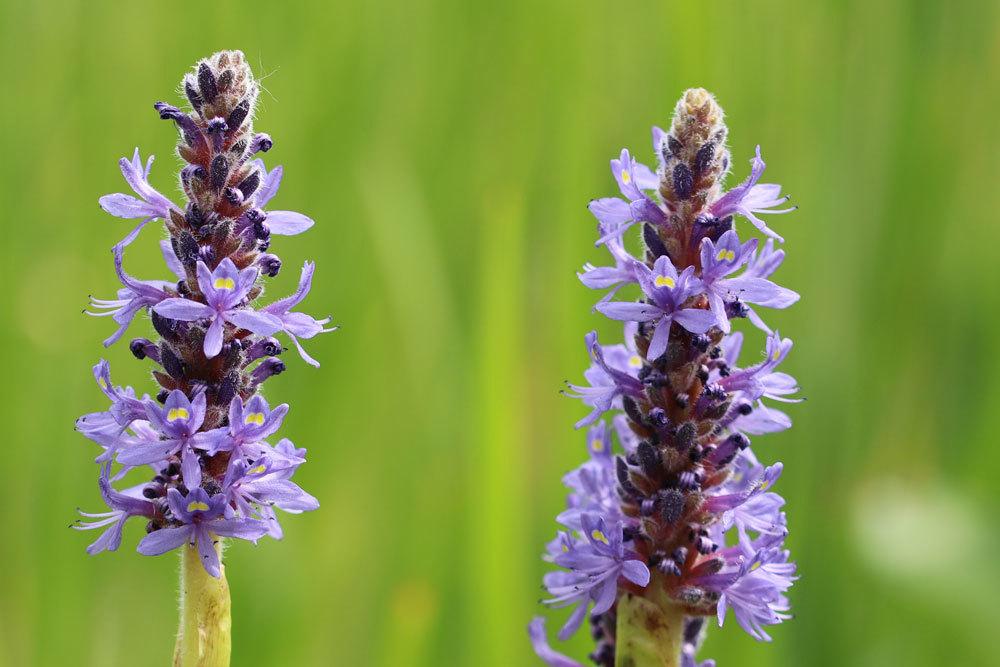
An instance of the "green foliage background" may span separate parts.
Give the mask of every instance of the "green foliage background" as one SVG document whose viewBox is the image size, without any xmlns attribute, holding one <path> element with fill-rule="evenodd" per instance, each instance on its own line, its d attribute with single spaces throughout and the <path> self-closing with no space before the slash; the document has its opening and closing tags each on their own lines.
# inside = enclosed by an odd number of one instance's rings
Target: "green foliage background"
<svg viewBox="0 0 1000 667">
<path fill-rule="evenodd" d="M 606 162 L 626 145 L 650 162 L 649 126 L 668 123 L 675 100 L 687 86 L 712 89 L 729 115 L 736 180 L 744 177 L 755 143 L 763 144 L 769 180 L 783 183 L 802 209 L 774 220 L 790 255 L 777 278 L 803 294 L 801 304 L 770 319 L 797 341 L 788 364 L 810 401 L 791 408 L 795 429 L 756 441 L 762 459 L 784 461 L 792 548 L 803 575 L 791 594 L 797 618 L 776 630 L 774 644 L 756 644 L 734 625 L 713 632 L 703 652 L 723 665 L 987 665 L 998 612 L 996 410 L 1000 401 L 1000 360 L 993 348 L 998 320 L 1000 8 L 996 2 L 829 1 L 586 3 L 557 0 L 368 2 L 2 2 L 0 51 L 4 68 L 0 197 L 3 207 L 3 385 L 0 404 L 5 440 L 0 557 L 0 665 L 165 665 L 175 625 L 176 557 L 143 558 L 132 551 L 142 526 L 130 526 L 121 552 L 90 558 L 82 552 L 90 537 L 67 529 L 76 507 L 99 508 L 94 447 L 71 429 L 75 416 L 105 405 L 88 369 L 105 354 L 118 380 L 149 389 L 148 365 L 132 360 L 125 344 L 99 349 L 112 323 L 81 315 L 88 293 L 106 297 L 116 288 L 109 249 L 131 226 L 98 210 L 97 196 L 124 189 L 115 161 L 137 146 L 158 156 L 151 181 L 174 196 L 173 128 L 155 118 L 153 100 L 179 101 L 175 84 L 195 59 L 221 48 L 242 48 L 266 80 L 256 127 L 276 138 L 267 162 L 287 169 L 279 207 L 305 211 L 319 223 L 308 234 L 274 243 L 287 265 L 270 294 L 286 293 L 305 258 L 319 262 L 309 312 L 333 315 L 344 329 L 308 343 L 324 367 L 314 371 L 289 354 L 290 370 L 266 386 L 270 400 L 292 403 L 285 433 L 311 453 L 300 479 L 324 504 L 319 512 L 287 519 L 285 541 L 235 545 L 226 555 L 234 597 L 234 665 L 535 665 L 523 630 L 540 599 L 541 552 L 563 498 L 558 478 L 584 455 L 583 435 L 571 429 L 583 406 L 558 394 L 563 379 L 578 379 L 586 365 L 583 334 L 596 326 L 608 337 L 616 331 L 589 310 L 595 298 L 573 275 L 583 262 L 601 260 L 586 202 L 615 190 Z M 151 230 L 126 258 L 129 270 L 143 279 L 163 276 Z M 582 635 L 566 649 L 582 658 L 589 643 Z"/>
</svg>

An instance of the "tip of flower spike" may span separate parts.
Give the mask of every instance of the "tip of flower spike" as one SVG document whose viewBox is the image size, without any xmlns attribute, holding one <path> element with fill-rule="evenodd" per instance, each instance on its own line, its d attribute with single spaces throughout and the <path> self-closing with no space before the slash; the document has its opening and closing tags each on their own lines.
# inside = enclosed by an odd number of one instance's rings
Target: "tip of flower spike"
<svg viewBox="0 0 1000 667">
<path fill-rule="evenodd" d="M 676 106 L 672 123 L 671 134 L 685 146 L 690 146 L 696 143 L 700 144 L 708 139 L 718 136 L 721 130 L 724 139 L 725 126 L 723 121 L 724 113 L 713 95 L 703 88 L 692 88 L 684 92 Z"/>
</svg>

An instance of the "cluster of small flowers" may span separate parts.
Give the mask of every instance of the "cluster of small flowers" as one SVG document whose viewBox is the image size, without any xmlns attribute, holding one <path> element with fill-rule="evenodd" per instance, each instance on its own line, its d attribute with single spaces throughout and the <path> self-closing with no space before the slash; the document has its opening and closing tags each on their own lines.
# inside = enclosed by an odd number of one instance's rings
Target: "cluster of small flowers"
<svg viewBox="0 0 1000 667">
<path fill-rule="evenodd" d="M 722 111 L 708 92 L 693 88 L 678 102 L 670 132 L 653 128 L 653 145 L 659 164 L 656 172 L 635 161 L 626 149 L 610 165 L 623 197 L 591 201 L 590 209 L 598 220 L 599 240 L 613 256 L 614 267 L 585 266 L 579 278 L 588 288 L 609 290 L 594 309 L 624 324 L 624 344 L 602 346 L 593 332 L 585 338 L 592 365 L 584 376 L 590 385 L 570 388 L 592 411 L 576 427 L 588 426 L 588 460 L 562 480 L 571 489 L 565 510 L 556 519 L 565 528 L 548 546 L 545 559 L 560 567 L 543 578 L 552 607 L 576 606 L 557 636 L 563 641 L 577 631 L 590 608 L 592 633 L 598 645 L 590 657 L 597 664 L 611 667 L 615 662 L 616 605 L 623 591 L 642 596 L 656 586 L 686 619 L 679 665 L 693 667 L 706 616 L 717 615 L 721 625 L 729 608 L 745 631 L 760 640 L 770 640 L 764 628 L 788 618 L 786 593 L 796 575 L 783 541 L 787 533 L 782 498 L 770 489 L 783 470 L 781 464 L 763 466 L 752 453 L 748 436 L 785 430 L 792 424 L 786 414 L 763 404 L 763 398 L 790 402 L 798 383 L 778 368 L 793 344 L 765 325 L 754 307 L 786 308 L 799 296 L 768 279 L 785 257 L 773 240 L 783 241 L 756 214 L 785 212 L 779 185 L 757 183 L 765 167 L 758 148 L 748 180 L 723 194 L 720 184 L 730 168 Z M 766 333 L 766 359 L 743 368 L 737 364 L 744 335 L 731 329 L 731 319 L 746 318 Z M 547 642 L 542 618 L 536 618 L 528 629 L 537 654 L 551 666 L 570 667 L 580 664 L 554 651 Z M 744 217 L 769 239 L 740 241 L 733 224 L 735 214 Z M 640 260 L 625 250 L 624 231 L 641 224 L 644 254 Z M 615 294 L 625 285 L 637 285 L 643 294 L 637 302 L 614 301 Z M 617 409 L 609 427 L 601 415 Z M 613 453 L 613 432 L 622 454 Z"/>
<path fill-rule="evenodd" d="M 91 554 L 119 548 L 124 524 L 131 517 L 145 517 L 147 534 L 137 548 L 142 554 L 157 555 L 187 544 L 197 547 L 206 570 L 217 578 L 221 571 L 216 543 L 219 535 L 255 541 L 265 535 L 282 537 L 274 507 L 293 513 L 316 509 L 319 503 L 290 479 L 305 459 L 305 451 L 284 438 L 273 445 L 265 441 L 278 431 L 289 408 L 285 403 L 272 409 L 258 391 L 265 380 L 285 369 L 282 344 L 272 335 L 283 332 L 311 366 L 320 365 L 303 350 L 300 341 L 334 329 L 323 327 L 329 322 L 293 310 L 309 293 L 315 264 L 304 264 L 296 293 L 255 310 L 251 304 L 263 294 L 262 276 L 274 277 L 282 266 L 278 257 L 267 252 L 271 236 L 299 234 L 314 225 L 309 217 L 290 211 L 263 210 L 276 193 L 283 173 L 280 166 L 268 171 L 256 155 L 272 148 L 270 136 L 254 132 L 251 124 L 259 89 L 241 51 L 223 51 L 199 62 L 182 84 L 193 110 L 190 114 L 161 101 L 154 106 L 162 119 L 173 121 L 181 133 L 177 152 L 188 164 L 180 171 L 180 184 L 188 204 L 181 210 L 147 181 L 153 157 L 143 165 L 137 148 L 133 159 L 121 158 L 121 171 L 135 195 L 117 193 L 101 197 L 100 206 L 113 216 L 141 221 L 113 250 L 115 270 L 123 286 L 113 300 L 91 299 L 92 315 L 109 316 L 120 326 L 103 344 L 108 347 L 122 337 L 138 312 L 148 310 L 159 341 L 136 337 L 129 345 L 134 356 L 154 362 L 153 376 L 161 388 L 155 399 L 112 384 L 108 363 L 102 359 L 93 369 L 98 385 L 111 402 L 110 409 L 82 416 L 76 429 L 101 446 L 99 486 L 109 512 L 83 515 L 75 529 L 107 528 L 87 550 Z M 153 220 L 162 220 L 170 237 L 160 242 L 163 258 L 176 280 L 137 280 L 123 269 L 123 252 Z M 148 466 L 154 475 L 150 482 L 120 491 L 111 486 L 133 469 Z"/>
</svg>

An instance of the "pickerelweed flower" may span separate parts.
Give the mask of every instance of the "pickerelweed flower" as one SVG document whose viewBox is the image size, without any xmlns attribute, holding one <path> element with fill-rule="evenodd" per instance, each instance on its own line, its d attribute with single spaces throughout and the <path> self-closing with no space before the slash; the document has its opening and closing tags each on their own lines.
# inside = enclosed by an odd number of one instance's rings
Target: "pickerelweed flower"
<svg viewBox="0 0 1000 667">
<path fill-rule="evenodd" d="M 579 278 L 588 288 L 611 291 L 599 299 L 594 310 L 624 324 L 625 344 L 602 346 L 593 331 L 585 337 L 591 362 L 584 385 L 570 385 L 570 395 L 582 399 L 590 411 L 576 426 L 588 426 L 588 460 L 562 478 L 569 491 L 566 510 L 556 517 L 562 528 L 543 557 L 561 569 L 545 574 L 546 605 L 573 609 L 557 636 L 562 641 L 577 631 L 588 613 L 596 647 L 589 657 L 600 666 L 714 667 L 715 661 L 695 659 L 709 616 L 722 624 L 730 611 L 738 624 L 758 640 L 770 640 L 765 628 L 789 618 L 786 593 L 797 575 L 783 542 L 787 533 L 783 499 L 771 489 L 782 473 L 782 464 L 762 465 L 751 450 L 748 436 L 779 431 L 792 425 L 787 415 L 764 401 L 796 402 L 797 382 L 780 368 L 793 344 L 766 325 L 756 308 L 787 308 L 799 295 L 769 280 L 785 256 L 773 243 L 782 240 L 757 215 L 784 212 L 780 186 L 758 183 L 765 167 L 758 147 L 748 179 L 726 193 L 721 190 L 730 162 L 721 108 L 707 91 L 692 88 L 679 100 L 669 132 L 653 128 L 656 173 L 636 161 L 626 149 L 610 165 L 623 199 L 607 198 L 591 201 L 590 210 L 598 220 L 598 243 L 610 251 L 613 266 L 585 266 Z M 741 367 L 737 364 L 744 334 L 731 328 L 739 319 L 748 319 L 765 337 L 765 359 Z M 531 642 L 542 661 L 554 667 L 575 667 L 581 664 L 550 647 L 542 617 L 529 624 Z M 739 215 L 770 238 L 741 240 L 734 223 Z M 643 251 L 633 257 L 626 249 L 625 230 L 640 226 Z M 629 302 L 622 291 L 631 285 L 640 298 Z M 611 412 L 612 429 L 600 418 Z M 613 453 L 613 433 L 621 449 Z"/>
<path fill-rule="evenodd" d="M 122 337 L 139 312 L 148 312 L 159 339 L 135 338 L 128 346 L 135 357 L 153 362 L 153 377 L 161 387 L 155 398 L 112 384 L 108 362 L 102 360 L 93 370 L 98 384 L 111 403 L 106 410 L 85 415 L 77 421 L 77 429 L 101 447 L 99 487 L 109 512 L 87 515 L 73 527 L 82 530 L 105 529 L 87 552 L 114 551 L 120 546 L 124 524 L 132 517 L 143 517 L 146 533 L 137 551 L 150 556 L 185 547 L 185 596 L 216 594 L 215 609 L 228 608 L 228 587 L 199 581 L 199 570 L 222 580 L 221 539 L 227 537 L 255 542 L 265 535 L 283 536 L 274 509 L 297 513 L 318 508 L 319 503 L 289 479 L 305 460 L 305 452 L 286 439 L 270 444 L 289 408 L 285 403 L 272 409 L 260 393 L 263 382 L 286 368 L 278 357 L 285 349 L 272 334 L 287 335 L 309 365 L 320 365 L 303 350 L 300 341 L 331 330 L 325 320 L 290 311 L 306 297 L 316 265 L 307 261 L 294 295 L 261 306 L 265 278 L 277 275 L 282 261 L 268 250 L 272 234 L 292 235 L 308 230 L 314 221 L 298 212 L 263 210 L 276 193 L 283 172 L 279 165 L 268 171 L 257 155 L 272 148 L 270 136 L 254 132 L 252 122 L 259 88 L 241 51 L 223 51 L 198 62 L 182 83 L 191 112 L 160 101 L 154 105 L 161 118 L 173 122 L 181 133 L 176 153 L 187 163 L 178 176 L 186 203 L 179 207 L 149 184 L 152 156 L 143 165 L 138 148 L 133 158 L 120 160 L 121 171 L 135 195 L 116 193 L 100 198 L 101 208 L 115 216 L 141 220 L 113 249 L 115 271 L 122 285 L 115 299 L 91 299 L 92 315 L 111 316 L 119 328 L 103 343 L 108 347 Z M 152 220 L 162 220 L 168 237 L 160 245 L 170 280 L 138 280 L 124 271 L 124 251 Z M 175 664 L 228 664 L 228 615 L 224 631 L 205 627 L 206 619 L 196 617 L 195 633 L 182 622 Z M 111 485 L 131 470 L 148 467 L 153 477 L 145 483 L 119 492 Z M 184 602 L 188 614 L 202 613 L 204 599 Z"/>
</svg>

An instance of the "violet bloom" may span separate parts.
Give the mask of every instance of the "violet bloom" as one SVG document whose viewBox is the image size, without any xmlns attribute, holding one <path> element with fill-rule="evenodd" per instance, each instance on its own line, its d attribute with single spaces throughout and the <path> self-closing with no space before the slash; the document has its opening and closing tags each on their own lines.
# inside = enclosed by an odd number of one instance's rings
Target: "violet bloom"
<svg viewBox="0 0 1000 667">
<path fill-rule="evenodd" d="M 297 466 L 287 467 L 284 461 L 272 459 L 265 455 L 256 461 L 250 466 L 240 458 L 233 458 L 223 483 L 223 491 L 232 504 L 245 516 L 259 515 L 268 525 L 268 534 L 275 539 L 282 539 L 283 533 L 273 509 L 277 508 L 289 513 L 296 514 L 317 509 L 319 504 L 318 500 L 289 479 Z"/>
<path fill-rule="evenodd" d="M 638 367 L 633 362 L 634 357 L 625 346 L 617 346 L 601 347 L 596 332 L 591 332 L 584 338 L 592 360 L 592 365 L 585 373 L 585 378 L 590 382 L 590 386 L 569 384 L 572 391 L 569 396 L 582 399 L 585 404 L 593 408 L 591 413 L 576 423 L 575 428 L 592 425 L 605 412 L 615 407 L 621 396 L 640 397 L 643 391 L 642 383 L 637 378 Z"/>
<path fill-rule="evenodd" d="M 655 177 L 625 153 L 611 163 L 618 187 L 626 199 L 595 199 L 589 207 L 599 220 L 598 237 L 612 255 L 614 266 L 586 266 L 578 278 L 589 288 L 610 290 L 594 310 L 624 324 L 624 344 L 601 346 L 593 332 L 586 337 L 591 364 L 585 375 L 589 385 L 569 387 L 590 411 L 576 426 L 590 425 L 587 460 L 562 478 L 570 491 L 557 520 L 565 529 L 546 545 L 543 559 L 559 568 L 544 575 L 550 606 L 574 608 L 558 639 L 564 640 L 580 626 L 592 606 L 590 624 L 596 644 L 589 658 L 600 667 L 651 662 L 682 667 L 714 667 L 714 661 L 696 659 L 709 617 L 723 618 L 730 608 L 740 625 L 756 639 L 768 639 L 764 628 L 788 618 L 787 590 L 796 576 L 783 542 L 788 531 L 783 498 L 772 490 L 784 467 L 759 463 L 751 448 L 751 436 L 790 427 L 788 416 L 763 404 L 765 400 L 792 401 L 799 383 L 778 368 L 793 345 L 763 323 L 753 307 L 785 308 L 799 297 L 770 279 L 784 257 L 771 240 L 740 239 L 730 217 L 741 213 L 766 233 L 776 236 L 755 216 L 781 203 L 779 186 L 757 184 L 764 166 L 758 155 L 750 179 L 722 195 L 729 162 L 724 114 L 708 91 L 692 88 L 679 100 L 669 132 L 654 128 L 653 141 L 659 165 Z M 734 318 L 745 318 L 766 334 L 766 358 L 745 369 L 736 364 L 744 333 L 732 331 Z M 555 667 L 577 667 L 577 662 L 550 647 L 541 618 L 528 626 L 532 645 L 542 661 Z M 642 252 L 627 253 L 623 231 L 641 221 Z M 636 281 L 642 290 L 641 302 L 611 301 L 620 288 Z M 611 430 L 599 418 L 611 410 Z"/>
<path fill-rule="evenodd" d="M 120 325 L 118 330 L 103 342 L 105 347 L 109 347 L 123 336 L 137 313 L 143 309 L 153 306 L 173 296 L 173 283 L 169 281 L 140 281 L 127 274 L 123 268 L 123 260 L 124 244 L 118 244 L 113 249 L 115 271 L 124 287 L 118 290 L 116 300 L 89 299 L 92 307 L 106 312 L 95 312 L 85 311 L 89 315 L 101 317 L 110 315 L 115 322 Z"/>
<path fill-rule="evenodd" d="M 182 477 L 185 485 L 191 488 L 201 483 L 201 469 L 198 455 L 195 451 L 202 439 L 207 440 L 213 436 L 208 432 L 202 433 L 198 432 L 204 422 L 206 411 L 206 395 L 200 391 L 192 401 L 181 390 L 173 390 L 162 407 L 151 401 L 146 401 L 146 411 L 149 421 L 161 438 L 153 441 L 134 445 L 118 450 L 117 461 L 125 466 L 132 466 L 162 462 L 176 454 L 180 454 Z"/>
<path fill-rule="evenodd" d="M 223 259 L 214 271 L 210 271 L 204 262 L 197 262 L 198 285 L 207 303 L 181 298 L 172 298 L 159 302 L 153 309 L 157 314 L 170 319 L 184 321 L 208 320 L 209 325 L 205 334 L 203 349 L 206 358 L 214 358 L 222 350 L 224 325 L 228 323 L 254 333 L 267 336 L 281 329 L 281 322 L 274 316 L 240 307 L 257 280 L 258 269 L 249 267 L 240 271 L 228 257 Z"/>
<path fill-rule="evenodd" d="M 175 488 L 168 489 L 167 502 L 174 520 L 181 525 L 161 528 L 145 536 L 138 545 L 138 551 L 143 554 L 153 556 L 162 554 L 186 544 L 196 546 L 206 571 L 215 578 L 220 576 L 220 561 L 214 545 L 218 536 L 238 538 L 254 542 L 268 532 L 265 521 L 249 518 L 228 518 L 224 515 L 226 508 L 226 497 L 220 494 L 210 496 L 200 487 L 192 490 L 185 496 Z"/>
<path fill-rule="evenodd" d="M 660 205 L 648 197 L 642 190 L 655 190 L 658 186 L 659 179 L 648 167 L 635 161 L 627 149 L 623 149 L 618 159 L 611 160 L 611 170 L 618 184 L 621 193 L 628 201 L 617 198 L 603 198 L 594 200 L 587 206 L 605 229 L 597 243 L 601 244 L 613 235 L 620 235 L 636 222 L 648 222 L 654 224 L 665 224 L 667 215 Z"/>
<path fill-rule="evenodd" d="M 91 530 L 107 527 L 97 540 L 86 548 L 87 553 L 92 555 L 105 551 L 115 551 L 120 546 L 124 524 L 133 516 L 153 517 L 156 511 L 154 504 L 141 496 L 142 485 L 120 492 L 116 491 L 112 488 L 109 478 L 111 463 L 102 464 L 99 480 L 99 486 L 102 498 L 112 511 L 100 513 L 88 513 L 78 510 L 82 516 L 93 521 L 78 521 L 71 526 L 77 530 Z"/>
<path fill-rule="evenodd" d="M 708 237 L 702 240 L 700 254 L 702 269 L 702 282 L 712 310 L 721 329 L 728 333 L 731 328 L 726 306 L 735 301 L 775 308 L 785 308 L 798 301 L 799 295 L 793 291 L 779 286 L 763 277 L 746 272 L 734 278 L 727 277 L 747 264 L 757 248 L 758 240 L 754 239 L 741 244 L 735 230 L 729 230 L 722 234 L 717 242 Z M 760 328 L 770 331 L 758 318 Z"/>
<path fill-rule="evenodd" d="M 598 616 L 607 611 L 615 602 L 620 576 L 643 588 L 649 583 L 650 573 L 647 565 L 626 548 L 622 532 L 623 524 L 619 521 L 610 524 L 598 514 L 586 513 L 581 516 L 582 538 L 566 542 L 566 550 L 554 558 L 556 564 L 568 570 L 548 573 L 545 577 L 545 585 L 552 597 L 543 601 L 552 607 L 576 606 L 568 621 L 559 632 L 559 638 L 564 641 L 579 628 L 590 604 L 595 603 L 591 615 Z"/>
<path fill-rule="evenodd" d="M 735 214 L 744 215 L 759 231 L 783 243 L 783 238 L 770 229 L 755 213 L 783 214 L 793 211 L 798 207 L 779 209 L 773 208 L 786 202 L 790 197 L 781 195 L 781 186 L 776 184 L 757 184 L 766 167 L 761 157 L 760 146 L 757 145 L 755 157 L 751 159 L 752 168 L 750 176 L 742 183 L 728 192 L 710 206 L 709 210 L 713 216 L 720 219 Z"/>
<path fill-rule="evenodd" d="M 682 307 L 686 300 L 701 291 L 702 283 L 694 274 L 694 267 L 687 267 L 679 274 L 668 257 L 664 255 L 657 259 L 652 269 L 643 264 L 636 265 L 636 277 L 650 303 L 607 302 L 598 304 L 596 309 L 610 318 L 625 322 L 654 323 L 655 331 L 649 345 L 648 359 L 656 359 L 666 351 L 671 325 L 674 321 L 693 333 L 703 333 L 716 323 L 714 314 L 703 309 Z"/>
<path fill-rule="evenodd" d="M 142 218 L 142 221 L 132 234 L 136 233 L 147 223 L 156 219 L 167 219 L 171 210 L 177 210 L 172 203 L 149 184 L 148 179 L 154 156 L 150 155 L 144 167 L 141 160 L 139 149 L 136 148 L 131 161 L 124 157 L 120 159 L 119 165 L 125 180 L 138 197 L 121 193 L 105 195 L 99 199 L 100 206 L 108 213 L 117 217 L 128 219 Z"/>
<path fill-rule="evenodd" d="M 289 408 L 288 404 L 277 405 L 272 411 L 265 398 L 256 394 L 245 404 L 239 396 L 233 398 L 228 411 L 229 423 L 227 428 L 217 429 L 202 441 L 207 454 L 213 455 L 221 451 L 233 451 L 239 454 L 241 458 L 246 458 L 247 454 L 244 450 L 245 445 L 257 443 L 271 436 L 280 428 Z M 255 449 L 251 454 L 259 453 L 260 449 Z"/>
<path fill-rule="evenodd" d="M 299 338 L 311 338 L 318 334 L 335 331 L 338 327 L 322 328 L 332 319 L 328 317 L 321 320 L 300 312 L 289 312 L 304 299 L 310 291 L 312 278 L 316 263 L 310 262 L 305 262 L 296 291 L 290 296 L 274 302 L 263 308 L 260 313 L 273 317 L 280 322 L 279 329 L 289 336 L 303 360 L 315 367 L 319 367 L 319 363 L 306 353 L 299 342 Z"/>
<path fill-rule="evenodd" d="M 298 212 L 279 210 L 266 211 L 266 224 L 270 234 L 281 235 L 295 235 L 305 232 L 316 223 L 310 218 Z M 283 167 L 279 165 L 268 172 L 262 160 L 256 159 L 252 164 L 260 171 L 262 181 L 255 195 L 255 203 L 257 207 L 262 208 L 275 196 L 283 176 Z"/>
</svg>

